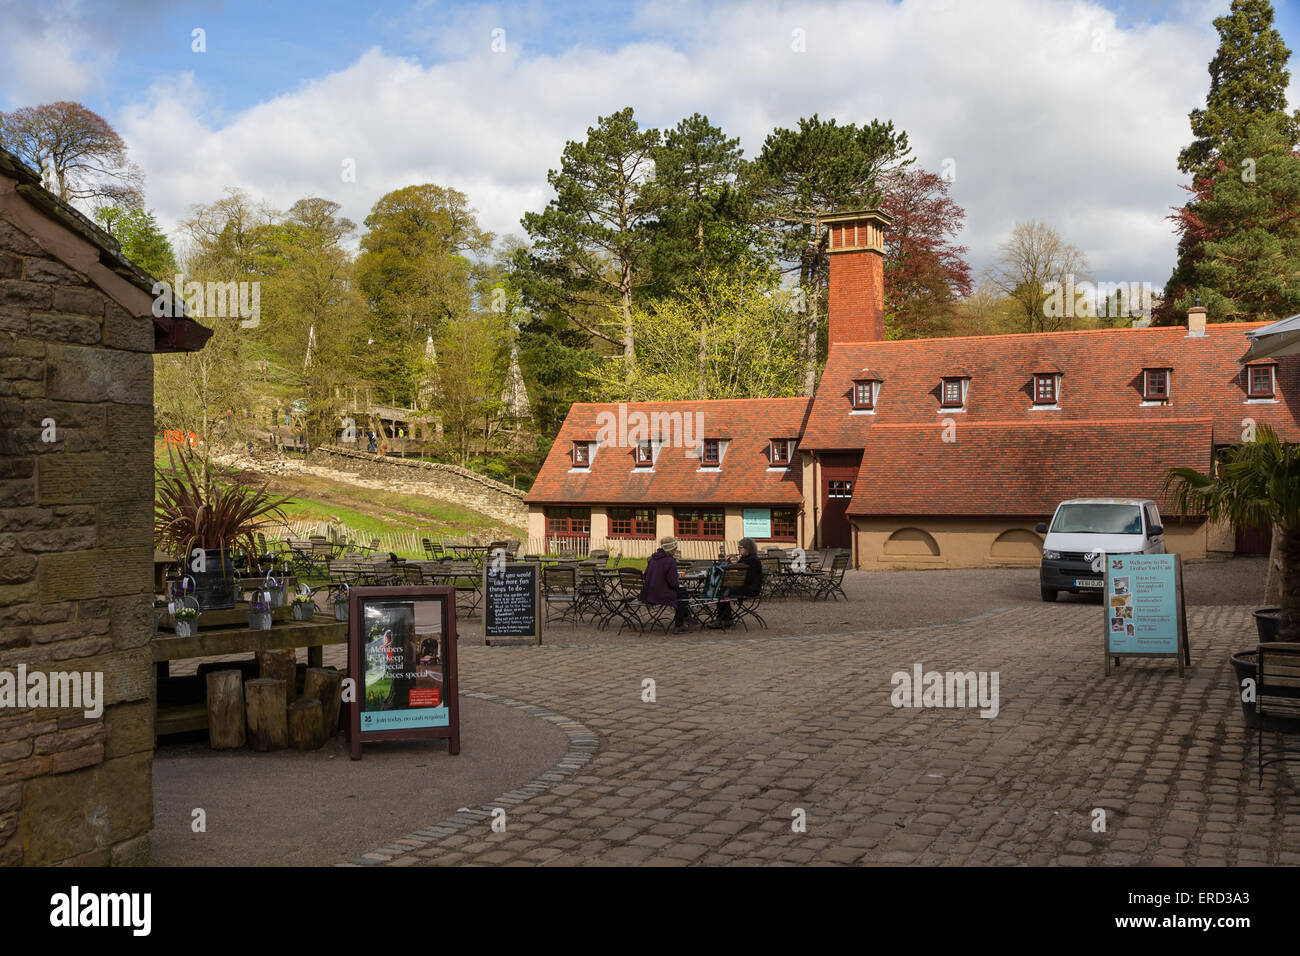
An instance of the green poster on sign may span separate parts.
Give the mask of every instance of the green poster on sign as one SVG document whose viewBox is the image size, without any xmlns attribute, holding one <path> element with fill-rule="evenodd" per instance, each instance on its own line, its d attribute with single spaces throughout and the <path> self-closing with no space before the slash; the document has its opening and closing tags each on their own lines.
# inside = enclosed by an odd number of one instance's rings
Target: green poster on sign
<svg viewBox="0 0 1300 956">
<path fill-rule="evenodd" d="M 1104 626 L 1107 668 L 1108 674 L 1112 657 L 1117 662 L 1123 656 L 1178 657 L 1180 676 L 1185 662 L 1190 663 L 1187 642 L 1180 559 L 1174 554 L 1105 554 L 1105 574 L 1103 594 Z"/>
<path fill-rule="evenodd" d="M 771 537 L 771 508 L 744 508 L 742 514 L 743 536 L 756 539 L 766 539 Z"/>
</svg>

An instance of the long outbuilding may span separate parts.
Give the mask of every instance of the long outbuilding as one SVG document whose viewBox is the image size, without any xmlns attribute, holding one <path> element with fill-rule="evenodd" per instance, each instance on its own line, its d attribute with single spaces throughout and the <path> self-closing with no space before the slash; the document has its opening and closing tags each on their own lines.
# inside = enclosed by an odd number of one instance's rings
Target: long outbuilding
<svg viewBox="0 0 1300 956">
<path fill-rule="evenodd" d="M 762 545 L 850 548 L 859 568 L 954 567 L 1035 564 L 1043 541 L 1034 529 L 1066 498 L 1090 496 L 1154 498 L 1163 505 L 1169 548 L 1187 557 L 1265 550 L 1269 529 L 1235 528 L 1172 514 L 1161 492 L 1170 467 L 1211 468 L 1217 450 L 1250 439 L 1258 426 L 1269 425 L 1287 442 L 1300 441 L 1300 355 L 1245 361 L 1249 333 L 1265 323 L 1207 324 L 1204 308 L 1190 309 L 1187 325 L 887 341 L 884 322 L 883 235 L 891 220 L 877 209 L 826 217 L 830 263 L 828 359 L 814 397 L 573 405 L 527 499 L 531 550 L 610 548 L 631 556 L 649 554 L 659 536 L 676 535 L 687 557 L 708 557 L 748 536 Z"/>
</svg>

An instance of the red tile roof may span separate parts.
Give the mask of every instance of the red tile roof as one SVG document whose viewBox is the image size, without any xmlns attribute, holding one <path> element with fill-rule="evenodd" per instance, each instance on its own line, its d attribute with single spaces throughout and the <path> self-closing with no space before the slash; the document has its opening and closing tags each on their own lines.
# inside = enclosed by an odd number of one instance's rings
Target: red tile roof
<svg viewBox="0 0 1300 956">
<path fill-rule="evenodd" d="M 849 515 L 984 516 L 1049 517 L 1061 500 L 1085 496 L 1154 498 L 1169 510 L 1160 493 L 1168 469 L 1180 465 L 1207 471 L 1211 458 L 1211 423 L 1207 420 L 1170 419 L 1154 423 L 1135 418 L 1107 421 L 965 422 L 956 415 L 955 442 L 943 442 L 943 425 L 877 424 L 872 427 L 848 511 Z"/>
<path fill-rule="evenodd" d="M 971 377 L 965 413 L 952 413 L 958 422 L 1056 422 L 1132 419 L 1151 423 L 1190 418 L 1211 420 L 1217 444 L 1239 441 L 1245 418 L 1272 425 L 1286 441 L 1300 441 L 1300 355 L 1278 359 L 1277 404 L 1247 404 L 1245 376 L 1236 363 L 1247 347 L 1245 332 L 1263 323 L 1209 324 L 1203 337 L 1190 338 L 1183 327 L 1105 330 L 855 343 L 832 346 L 801 444 L 802 449 L 844 450 L 865 448 L 871 428 L 887 423 L 928 423 L 938 421 L 940 380 L 963 369 Z M 1172 367 L 1170 401 L 1167 405 L 1142 407 L 1141 370 L 1150 367 Z M 1032 373 L 1052 368 L 1062 373 L 1058 410 L 1032 409 Z M 873 369 L 882 380 L 873 414 L 852 414 L 851 388 L 863 368 Z"/>
<path fill-rule="evenodd" d="M 620 404 L 574 403 L 526 500 L 529 504 L 714 504 L 797 505 L 802 502 L 798 462 L 787 469 L 769 469 L 768 448 L 771 438 L 799 438 L 810 406 L 809 398 L 761 398 L 712 401 L 625 403 L 622 429 L 618 429 Z M 635 469 L 632 442 L 641 437 L 634 433 L 638 414 L 677 416 L 657 421 L 676 430 L 665 438 L 674 443 L 660 449 L 653 469 Z M 718 438 L 729 440 L 719 471 L 701 471 L 698 451 L 681 447 L 683 438 L 701 439 Z M 572 442 L 602 440 L 587 469 L 572 469 Z M 618 445 L 620 436 L 629 444 Z"/>
</svg>

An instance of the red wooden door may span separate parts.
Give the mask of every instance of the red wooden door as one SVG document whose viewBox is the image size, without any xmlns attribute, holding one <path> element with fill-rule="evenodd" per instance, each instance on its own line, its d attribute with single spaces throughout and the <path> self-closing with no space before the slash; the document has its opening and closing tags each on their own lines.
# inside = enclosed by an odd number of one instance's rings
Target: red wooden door
<svg viewBox="0 0 1300 956">
<path fill-rule="evenodd" d="M 821 486 L 820 490 L 821 513 L 817 546 L 829 548 L 851 548 L 851 527 L 846 511 L 851 499 L 861 461 L 861 453 L 845 454 L 825 454 L 821 456 Z"/>
<path fill-rule="evenodd" d="M 1235 526 L 1235 553 L 1246 555 L 1267 555 L 1270 551 L 1272 531 L 1271 526 Z"/>
</svg>

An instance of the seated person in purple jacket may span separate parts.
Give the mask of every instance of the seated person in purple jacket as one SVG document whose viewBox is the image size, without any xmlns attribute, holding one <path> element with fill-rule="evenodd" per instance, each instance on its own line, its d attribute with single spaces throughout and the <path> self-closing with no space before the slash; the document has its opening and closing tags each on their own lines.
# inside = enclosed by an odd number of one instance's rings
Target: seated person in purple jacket
<svg viewBox="0 0 1300 956">
<path fill-rule="evenodd" d="M 660 540 L 660 546 L 648 560 L 643 582 L 643 588 L 638 597 L 641 602 L 674 607 L 673 633 L 684 633 L 690 629 L 685 623 L 687 608 L 686 603 L 678 600 L 680 582 L 676 563 L 677 539 L 667 535 Z"/>
</svg>

